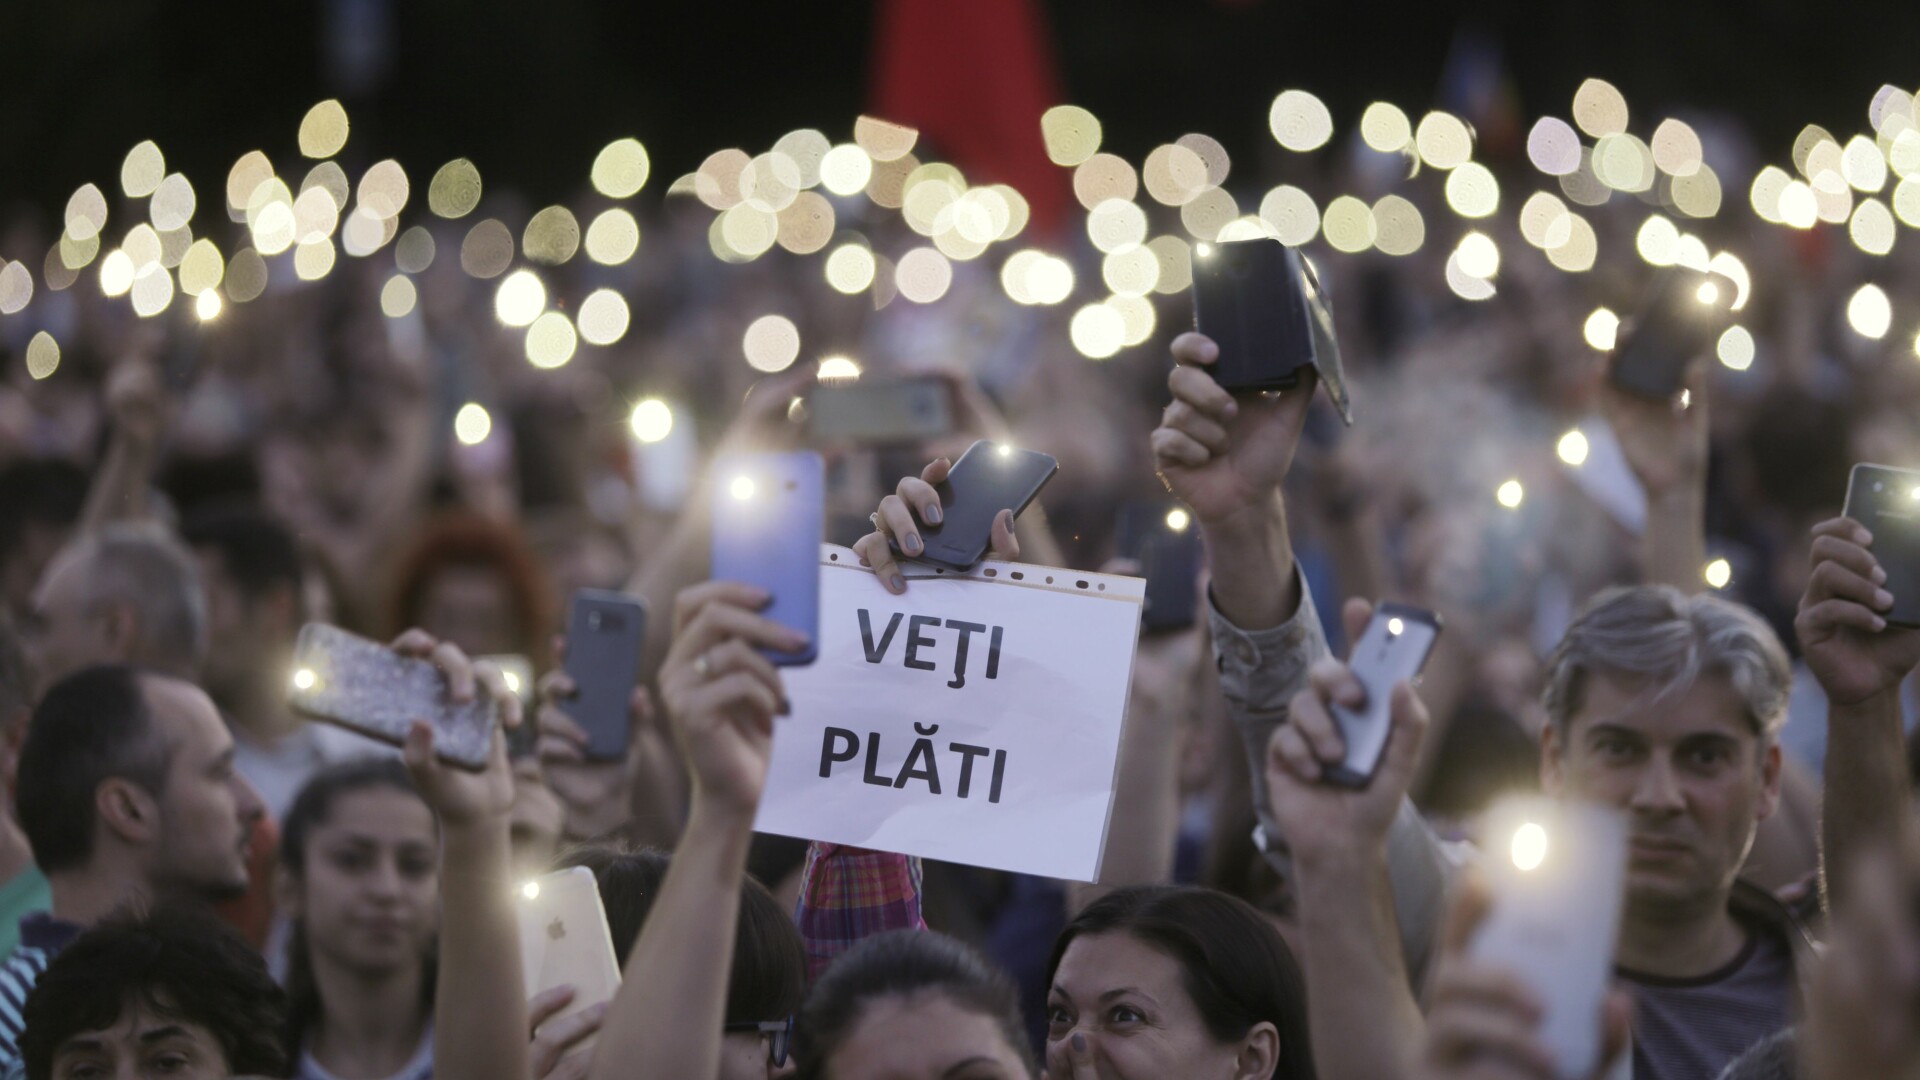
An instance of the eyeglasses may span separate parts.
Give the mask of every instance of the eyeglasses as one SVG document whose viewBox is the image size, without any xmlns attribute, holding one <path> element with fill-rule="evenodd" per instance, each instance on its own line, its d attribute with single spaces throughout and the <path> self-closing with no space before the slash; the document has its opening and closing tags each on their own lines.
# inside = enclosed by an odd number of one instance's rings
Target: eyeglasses
<svg viewBox="0 0 1920 1080">
<path fill-rule="evenodd" d="M 795 1018 L 791 1016 L 783 1020 L 773 1021 L 729 1023 L 723 1027 L 726 1033 L 754 1033 L 768 1037 L 768 1058 L 770 1065 L 777 1068 L 785 1066 L 789 1057 Z"/>
</svg>

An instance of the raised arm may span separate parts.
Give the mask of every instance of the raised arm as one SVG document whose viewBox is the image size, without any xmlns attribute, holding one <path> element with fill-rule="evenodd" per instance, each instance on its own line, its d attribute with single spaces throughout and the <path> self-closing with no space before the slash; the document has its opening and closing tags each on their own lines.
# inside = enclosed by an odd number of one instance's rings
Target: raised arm
<svg viewBox="0 0 1920 1080">
<path fill-rule="evenodd" d="M 1794 624 L 1804 658 L 1829 698 L 1828 749 L 1825 761 L 1825 799 L 1821 825 L 1823 876 L 1829 901 L 1842 899 L 1860 850 L 1887 836 L 1905 818 L 1912 801 L 1904 748 L 1900 685 L 1920 662 L 1920 631 L 1890 628 L 1880 613 L 1890 608 L 1894 599 L 1882 588 L 1887 576 L 1871 552 L 1872 536 L 1862 524 L 1840 517 L 1816 526 L 1811 553 L 1813 569 Z"/>
<path fill-rule="evenodd" d="M 155 367 L 145 359 L 135 358 L 121 362 L 110 374 L 105 389 L 106 410 L 111 423 L 111 433 L 105 454 L 88 489 L 79 531 L 86 535 L 116 521 L 143 520 L 149 513 L 148 494 L 158 446 L 165 424 L 166 396 Z"/>
<path fill-rule="evenodd" d="M 733 583 L 708 582 L 684 591 L 674 604 L 674 641 L 661 671 L 662 696 L 674 737 L 694 782 L 688 825 L 625 969 L 636 976 L 623 982 L 607 1013 L 589 1075 L 596 1080 L 712 1077 L 718 1074 L 727 995 L 753 819 L 768 776 L 774 717 L 787 709 L 779 672 L 757 648 L 795 650 L 805 643 L 796 633 L 755 614 L 769 599 L 761 590 Z"/>
<path fill-rule="evenodd" d="M 1709 450 L 1707 365 L 1697 361 L 1689 372 L 1684 396 L 1670 401 L 1648 401 L 1606 383 L 1601 390 L 1603 411 L 1630 467 L 1647 496 L 1647 520 L 1642 542 L 1642 576 L 1647 583 L 1671 585 L 1690 595 L 1702 591 L 1706 561 L 1705 526 L 1706 479 Z"/>
<path fill-rule="evenodd" d="M 485 1080 L 525 1080 L 528 1074 L 527 1016 L 517 928 L 511 902 L 513 882 L 509 830 L 515 787 L 503 734 L 496 730 L 487 767 L 477 774 L 449 766 L 434 758 L 432 729 L 424 720 L 415 722 L 403 755 L 422 793 L 439 818 L 442 850 L 442 911 L 434 1026 L 434 1068 L 439 1075 Z M 414 629 L 395 641 L 394 648 L 405 654 L 431 659 L 445 672 L 454 701 L 469 701 L 478 692 L 496 700 L 506 727 L 520 723 L 519 701 L 491 665 L 471 665 L 458 648 Z"/>
</svg>

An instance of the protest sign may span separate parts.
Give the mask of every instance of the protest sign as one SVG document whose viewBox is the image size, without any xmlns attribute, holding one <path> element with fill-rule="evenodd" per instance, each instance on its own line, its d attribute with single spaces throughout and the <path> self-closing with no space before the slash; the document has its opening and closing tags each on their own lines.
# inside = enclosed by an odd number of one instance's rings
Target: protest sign
<svg viewBox="0 0 1920 1080">
<path fill-rule="evenodd" d="M 1065 879 L 1095 881 L 1104 844 L 1143 596 L 1142 579 L 987 561 L 963 573 L 903 561 L 906 595 L 889 595 L 848 548 L 823 549 L 819 661 L 782 672 L 793 713 L 776 723 L 771 771 L 755 828 L 768 832 Z"/>
</svg>

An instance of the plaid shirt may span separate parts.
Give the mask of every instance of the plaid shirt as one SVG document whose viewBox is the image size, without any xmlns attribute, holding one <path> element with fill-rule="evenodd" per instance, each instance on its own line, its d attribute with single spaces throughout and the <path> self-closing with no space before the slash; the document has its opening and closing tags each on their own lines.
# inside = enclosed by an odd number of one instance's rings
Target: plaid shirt
<svg viewBox="0 0 1920 1080">
<path fill-rule="evenodd" d="M 806 951 L 809 983 L 818 978 L 832 960 L 868 936 L 899 929 L 926 930 L 921 904 L 922 870 L 918 858 L 814 841 L 809 845 L 795 918 Z"/>
</svg>

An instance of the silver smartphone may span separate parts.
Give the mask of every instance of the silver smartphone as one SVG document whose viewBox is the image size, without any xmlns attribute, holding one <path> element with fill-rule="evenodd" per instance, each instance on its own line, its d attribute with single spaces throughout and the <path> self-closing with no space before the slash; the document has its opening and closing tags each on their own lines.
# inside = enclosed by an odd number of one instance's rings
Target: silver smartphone
<svg viewBox="0 0 1920 1080">
<path fill-rule="evenodd" d="M 562 984 L 574 988 L 574 996 L 566 1007 L 545 1022 L 550 1023 L 611 1000 L 620 986 L 621 973 L 603 904 L 593 872 L 584 867 L 574 867 L 534 878 L 521 886 L 515 907 L 521 947 L 522 969 L 528 999 Z M 591 1038 L 580 1044 L 582 1049 L 592 1046 Z"/>
<path fill-rule="evenodd" d="M 1624 898 L 1627 830 L 1622 814 L 1597 804 L 1537 796 L 1505 798 L 1488 812 L 1483 835 L 1492 907 L 1467 947 L 1474 958 L 1510 970 L 1532 989 L 1545 1009 L 1537 1034 L 1563 1080 L 1586 1078 L 1602 1065 L 1603 1012 Z"/>
<path fill-rule="evenodd" d="M 496 704 L 482 691 L 465 705 L 450 701 L 445 677 L 430 661 L 400 656 L 385 645 L 326 624 L 311 623 L 302 628 L 296 643 L 287 703 L 298 713 L 401 747 L 414 721 L 425 720 L 434 728 L 436 756 L 456 766 L 476 771 L 486 768 L 496 721 Z"/>
<path fill-rule="evenodd" d="M 1334 704 L 1331 711 L 1345 745 L 1345 756 L 1341 763 L 1325 768 L 1327 782 L 1356 789 L 1368 785 L 1384 753 L 1392 729 L 1390 706 L 1393 687 L 1400 682 L 1414 680 L 1423 668 L 1442 628 L 1438 613 L 1402 604 L 1380 603 L 1350 654 L 1348 666 L 1366 691 L 1366 702 L 1357 709 Z"/>
</svg>

